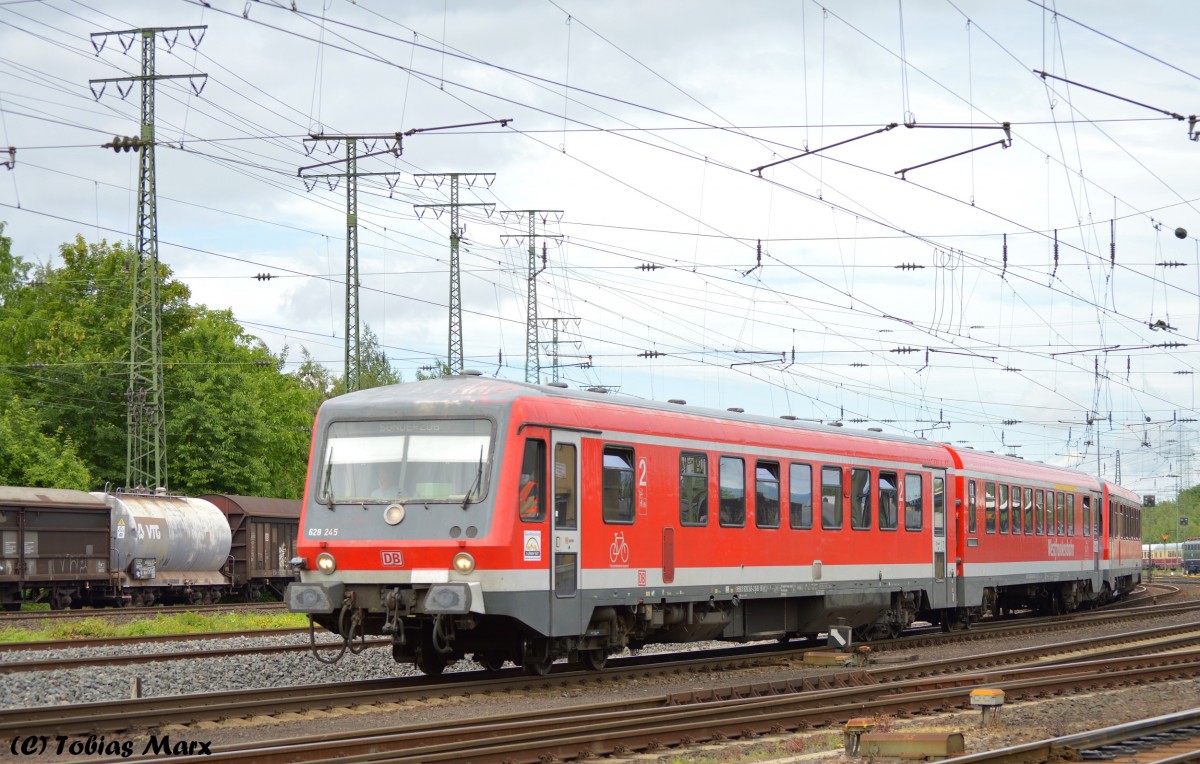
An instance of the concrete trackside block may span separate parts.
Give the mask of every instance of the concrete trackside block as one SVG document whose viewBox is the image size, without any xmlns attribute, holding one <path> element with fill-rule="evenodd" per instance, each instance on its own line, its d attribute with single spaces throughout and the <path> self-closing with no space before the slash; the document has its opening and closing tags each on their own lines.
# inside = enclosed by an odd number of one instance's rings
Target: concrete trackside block
<svg viewBox="0 0 1200 764">
<path fill-rule="evenodd" d="M 859 743 L 859 755 L 867 757 L 889 757 L 909 759 L 944 758 L 963 753 L 965 749 L 962 733 L 883 733 L 869 732 L 861 735 Z"/>
<path fill-rule="evenodd" d="M 821 666 L 847 666 L 852 665 L 855 661 L 855 656 L 843 653 L 827 652 L 805 652 L 803 658 L 804 665 Z"/>
</svg>

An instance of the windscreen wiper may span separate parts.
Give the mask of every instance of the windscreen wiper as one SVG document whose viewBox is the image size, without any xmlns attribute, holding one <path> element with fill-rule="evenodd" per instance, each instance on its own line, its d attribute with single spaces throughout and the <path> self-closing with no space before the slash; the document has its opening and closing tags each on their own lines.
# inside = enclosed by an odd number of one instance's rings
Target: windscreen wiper
<svg viewBox="0 0 1200 764">
<path fill-rule="evenodd" d="M 332 489 L 332 472 L 333 468 L 332 455 L 333 451 L 330 447 L 327 457 L 327 463 L 323 478 L 322 486 L 319 494 L 321 502 L 326 504 L 331 511 L 335 508 L 335 504 Z"/>
<path fill-rule="evenodd" d="M 472 494 L 481 483 L 483 467 L 483 454 L 484 448 L 481 444 L 480 455 L 476 475 L 473 483 L 466 493 L 462 505 L 462 509 L 466 510 Z"/>
</svg>

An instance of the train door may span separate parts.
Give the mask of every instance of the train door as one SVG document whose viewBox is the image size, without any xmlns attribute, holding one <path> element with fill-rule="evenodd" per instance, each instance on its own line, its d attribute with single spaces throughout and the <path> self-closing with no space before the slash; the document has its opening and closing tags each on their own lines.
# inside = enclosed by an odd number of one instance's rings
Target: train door
<svg viewBox="0 0 1200 764">
<path fill-rule="evenodd" d="M 1102 523 L 1101 519 L 1103 503 L 1101 497 L 1096 494 L 1084 497 L 1084 501 L 1089 502 L 1092 522 L 1091 533 L 1093 564 L 1093 571 L 1100 571 L 1101 547 L 1101 537 Z M 1085 517 L 1087 512 L 1085 509 Z"/>
<path fill-rule="evenodd" d="M 553 500 L 551 517 L 550 620 L 549 636 L 565 636 L 579 634 L 581 629 L 582 609 L 580 592 L 582 547 L 580 536 L 580 437 L 577 432 L 553 431 L 552 438 L 551 480 Z"/>
<path fill-rule="evenodd" d="M 932 477 L 933 517 L 933 563 L 934 593 L 944 604 L 953 606 L 956 602 L 956 595 L 953 571 L 948 565 L 948 549 L 954 549 L 957 534 L 953 531 L 957 529 L 959 512 L 951 512 L 955 519 L 955 528 L 948 532 L 947 525 L 947 478 L 944 470 L 934 470 Z"/>
</svg>

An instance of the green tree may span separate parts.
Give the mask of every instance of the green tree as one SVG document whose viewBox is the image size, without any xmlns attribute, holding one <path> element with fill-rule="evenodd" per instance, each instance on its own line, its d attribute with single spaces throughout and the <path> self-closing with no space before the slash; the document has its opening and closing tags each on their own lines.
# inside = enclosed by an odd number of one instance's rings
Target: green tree
<svg viewBox="0 0 1200 764">
<path fill-rule="evenodd" d="M 1144 507 L 1142 514 L 1142 543 L 1164 543 L 1163 536 L 1167 536 L 1167 542 L 1172 543 L 1194 537 L 1200 536 L 1200 486 L 1195 486 L 1183 490 L 1176 501 L 1159 501 L 1152 507 Z"/>
<path fill-rule="evenodd" d="M 385 351 L 381 346 L 377 336 L 368 326 L 364 326 L 364 330 L 360 345 L 361 361 L 359 371 L 359 389 L 364 389 L 402 383 L 403 377 L 392 368 Z M 340 395 L 346 392 L 345 376 L 336 378 L 332 389 L 333 395 Z"/>
<path fill-rule="evenodd" d="M 0 484 L 53 488 L 90 489 L 92 479 L 82 459 L 77 455 L 74 442 L 59 429 L 51 436 L 42 433 L 46 425 L 37 410 L 22 403 L 19 398 L 13 397 L 0 401 Z"/>
<path fill-rule="evenodd" d="M 21 402 L 21 424 L 73 448 L 93 481 L 122 482 L 125 472 L 129 334 L 132 300 L 130 272 L 135 254 L 124 244 L 87 243 L 80 237 L 60 249 L 61 266 L 31 268 L 12 255 L 7 239 L 0 242 L 0 334 L 10 341 L 0 344 L 0 392 L 8 391 Z M 302 492 L 313 412 L 323 394 L 283 371 L 284 360 L 271 354 L 261 341 L 245 333 L 229 311 L 216 311 L 190 304 L 190 291 L 161 263 L 158 270 L 164 362 L 163 383 L 167 422 L 167 460 L 170 489 L 189 493 L 216 492 L 295 498 Z"/>
</svg>

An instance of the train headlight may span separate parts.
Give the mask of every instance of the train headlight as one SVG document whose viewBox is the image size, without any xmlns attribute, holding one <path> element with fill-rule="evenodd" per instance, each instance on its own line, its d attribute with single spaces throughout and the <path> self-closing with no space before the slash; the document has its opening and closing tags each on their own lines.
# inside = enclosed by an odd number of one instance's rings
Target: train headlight
<svg viewBox="0 0 1200 764">
<path fill-rule="evenodd" d="M 332 554 L 324 552 L 318 555 L 316 559 L 316 566 L 319 571 L 325 574 L 332 574 L 336 569 L 336 563 Z"/>
<path fill-rule="evenodd" d="M 404 519 L 405 513 L 404 507 L 398 503 L 393 503 L 386 508 L 384 515 L 385 522 L 390 525 L 397 525 Z"/>
<path fill-rule="evenodd" d="M 453 559 L 453 566 L 456 571 L 463 574 L 471 573 L 475 568 L 475 562 L 472 556 L 468 553 L 464 552 L 459 552 Z"/>
</svg>

